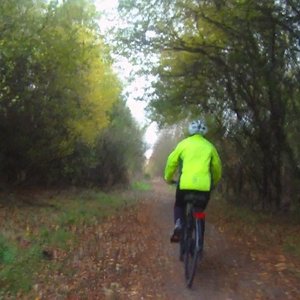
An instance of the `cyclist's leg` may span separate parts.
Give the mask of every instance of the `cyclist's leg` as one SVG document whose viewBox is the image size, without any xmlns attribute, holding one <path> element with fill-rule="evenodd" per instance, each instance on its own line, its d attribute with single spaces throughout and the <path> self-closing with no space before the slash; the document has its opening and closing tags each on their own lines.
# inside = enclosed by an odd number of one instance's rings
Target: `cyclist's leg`
<svg viewBox="0 0 300 300">
<path fill-rule="evenodd" d="M 182 222 L 184 218 L 184 212 L 185 206 L 184 195 L 184 191 L 180 190 L 178 186 L 177 186 L 175 198 L 174 211 L 174 225 L 179 218 L 181 222 Z"/>
<path fill-rule="evenodd" d="M 182 227 L 184 216 L 184 215 L 185 204 L 183 196 L 183 192 L 177 187 L 176 193 L 176 197 L 174 207 L 174 223 L 175 225 L 173 233 L 171 237 L 171 242 L 179 242 L 182 232 Z"/>
</svg>

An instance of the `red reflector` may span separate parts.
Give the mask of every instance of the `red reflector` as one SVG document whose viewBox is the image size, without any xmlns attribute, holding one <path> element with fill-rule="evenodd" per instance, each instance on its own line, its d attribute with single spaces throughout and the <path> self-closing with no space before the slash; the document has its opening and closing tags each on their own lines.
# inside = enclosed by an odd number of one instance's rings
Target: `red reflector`
<svg viewBox="0 0 300 300">
<path fill-rule="evenodd" d="M 205 219 L 206 213 L 202 212 L 194 212 L 193 215 L 196 219 Z"/>
</svg>

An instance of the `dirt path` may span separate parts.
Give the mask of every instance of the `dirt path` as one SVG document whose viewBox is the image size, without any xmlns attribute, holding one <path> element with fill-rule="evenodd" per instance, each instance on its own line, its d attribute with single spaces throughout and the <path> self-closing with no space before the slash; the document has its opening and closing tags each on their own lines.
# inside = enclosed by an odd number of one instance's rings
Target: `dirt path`
<svg viewBox="0 0 300 300">
<path fill-rule="evenodd" d="M 164 278 L 166 299 L 206 299 L 216 300 L 235 299 L 287 299 L 285 295 L 268 295 L 262 291 L 259 281 L 256 277 L 257 267 L 252 264 L 251 259 L 242 253 L 238 253 L 236 249 L 231 248 L 223 235 L 217 231 L 213 224 L 207 223 L 206 237 L 205 242 L 205 256 L 200 264 L 191 290 L 185 287 L 183 273 L 183 266 L 178 259 L 178 245 L 169 244 L 169 235 L 173 227 L 172 218 L 172 212 L 174 192 L 167 189 L 160 182 L 156 182 L 154 186 L 156 187 L 156 196 L 151 202 L 153 217 L 157 227 L 162 234 L 160 242 L 164 254 L 168 262 L 169 272 Z"/>
<path fill-rule="evenodd" d="M 172 212 L 174 192 L 161 182 L 157 181 L 153 184 L 155 191 L 142 193 L 141 203 L 135 209 L 129 208 L 96 229 L 85 232 L 85 240 L 65 265 L 65 270 L 58 271 L 52 279 L 52 285 L 47 285 L 47 291 L 44 286 L 39 287 L 41 299 L 131 299 L 135 300 L 150 299 L 176 300 L 187 299 L 207 300 L 300 299 L 299 285 L 285 285 L 286 278 L 284 272 L 269 274 L 265 268 L 269 261 L 265 265 L 257 262 L 247 249 L 246 245 L 242 248 L 229 242 L 215 227 L 208 222 L 205 243 L 205 252 L 203 260 L 199 266 L 192 290 L 187 289 L 184 284 L 182 263 L 178 259 L 178 245 L 170 244 L 169 236 L 173 226 L 172 217 Z"/>
<path fill-rule="evenodd" d="M 275 249 L 256 249 L 251 247 L 251 243 L 241 237 L 232 237 L 220 232 L 213 224 L 209 223 L 209 211 L 208 214 L 205 239 L 205 252 L 203 260 L 200 264 L 197 271 L 192 290 L 185 289 L 183 277 L 183 266 L 178 260 L 178 246 L 169 243 L 169 234 L 172 229 L 172 211 L 174 191 L 170 192 L 165 188 L 165 184 L 157 181 L 154 185 L 156 188 L 156 197 L 152 204 L 153 214 L 153 219 L 156 220 L 157 227 L 162 232 L 161 247 L 165 249 L 164 254 L 169 260 L 169 271 L 171 275 L 165 277 L 165 283 L 166 299 L 178 299 L 231 300 L 276 299 L 280 300 L 287 299 L 300 299 L 300 287 L 299 266 L 291 262 L 283 255 Z M 231 243 L 232 240 L 239 240 L 243 243 Z M 294 276 L 293 272 L 297 272 L 297 276 Z"/>
</svg>

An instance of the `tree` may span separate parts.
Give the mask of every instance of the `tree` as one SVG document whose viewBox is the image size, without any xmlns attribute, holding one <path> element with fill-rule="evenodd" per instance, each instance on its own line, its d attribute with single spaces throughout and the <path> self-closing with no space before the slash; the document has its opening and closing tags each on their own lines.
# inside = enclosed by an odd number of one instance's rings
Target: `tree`
<svg viewBox="0 0 300 300">
<path fill-rule="evenodd" d="M 135 174 L 141 174 L 143 170 L 145 157 L 144 158 L 145 146 L 142 139 L 144 131 L 139 126 L 133 118 L 128 108 L 123 100 L 119 100 L 115 104 L 109 116 L 109 126 L 104 129 L 97 137 L 97 139 L 93 146 L 87 145 L 80 141 L 77 144 L 75 150 L 71 155 L 66 157 L 61 161 L 62 165 L 59 169 L 61 173 L 60 178 L 64 179 L 68 182 L 74 184 L 86 185 L 109 186 L 121 183 L 128 183 Z"/>
<path fill-rule="evenodd" d="M 164 128 L 159 135 L 157 140 L 154 145 L 152 154 L 149 160 L 147 168 L 150 174 L 153 176 L 163 177 L 164 173 L 164 170 L 168 156 L 175 147 L 178 142 L 183 136 L 183 132 L 184 132 L 182 124 L 178 125 Z"/>
<path fill-rule="evenodd" d="M 288 177 L 299 176 L 299 147 L 294 144 L 290 137 L 299 137 L 298 124 L 290 109 L 291 105 L 298 112 L 299 87 L 298 83 L 299 71 L 299 24 L 297 20 L 300 7 L 296 1 L 264 1 L 259 3 L 252 0 L 238 1 L 234 0 L 226 1 L 131 1 L 120 1 L 120 12 L 129 20 L 127 28 L 119 33 L 128 46 L 134 49 L 134 57 L 145 57 L 150 53 L 157 53 L 160 62 L 152 67 L 152 71 L 157 77 L 148 96 L 150 100 L 149 109 L 152 113 L 152 118 L 162 124 L 175 122 L 187 116 L 194 116 L 204 112 L 215 121 L 215 125 L 223 135 L 219 141 L 223 146 L 222 156 L 225 163 L 225 181 L 229 187 L 233 186 L 234 197 L 238 199 L 250 193 L 253 197 L 252 203 L 259 201 L 264 208 L 279 208 L 285 195 L 283 170 L 290 170 Z"/>
<path fill-rule="evenodd" d="M 87 0 L 65 1 L 59 5 L 57 1 L 46 2 L 41 0 L 11 1 L 6 0 L 1 2 L 0 21 L 0 41 L 1 45 L 0 60 L 0 174 L 12 182 L 28 179 L 46 180 L 52 167 L 60 165 L 63 158 L 72 154 L 78 142 L 88 145 L 93 145 L 97 139 L 101 131 L 108 126 L 109 122 L 108 114 L 119 97 L 121 87 L 118 79 L 111 67 L 112 63 L 107 47 L 100 36 L 97 21 L 98 16 L 92 1 Z"/>
</svg>

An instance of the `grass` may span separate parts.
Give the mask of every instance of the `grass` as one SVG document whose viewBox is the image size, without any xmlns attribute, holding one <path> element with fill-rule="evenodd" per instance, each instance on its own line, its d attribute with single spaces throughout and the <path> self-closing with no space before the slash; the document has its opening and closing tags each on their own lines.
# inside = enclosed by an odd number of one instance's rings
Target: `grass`
<svg viewBox="0 0 300 300">
<path fill-rule="evenodd" d="M 13 196 L 13 201 L 7 202 L 1 201 L 0 228 L 1 226 L 0 239 L 0 299 L 6 293 L 13 295 L 20 293 L 25 293 L 31 290 L 34 284 L 37 274 L 45 268 L 61 268 L 59 260 L 52 259 L 51 253 L 57 250 L 66 253 L 76 246 L 78 235 L 84 227 L 96 225 L 101 222 L 108 216 L 113 214 L 125 204 L 132 203 L 129 199 L 125 199 L 119 196 L 115 196 L 96 190 L 76 190 L 72 191 L 57 193 L 46 193 L 33 196 L 27 194 L 27 198 L 31 199 L 30 205 L 18 200 L 18 196 Z"/>
<path fill-rule="evenodd" d="M 39 267 L 41 259 L 41 248 L 34 245 L 25 250 L 18 247 L 18 246 L 15 242 L 1 236 L 0 268 L 0 284 L 2 292 L 8 292 L 14 293 L 20 290 L 27 292 L 31 289 L 32 283 L 33 278 L 35 270 Z"/>
<path fill-rule="evenodd" d="M 131 184 L 133 185 L 131 185 L 134 190 L 141 191 L 149 191 L 151 189 L 151 185 L 147 182 L 141 181 L 136 181 Z"/>
<path fill-rule="evenodd" d="M 17 249 L 16 246 L 10 243 L 9 242 L 3 235 L 0 235 L 0 263 L 3 264 L 9 264 L 13 262 L 16 256 Z"/>
</svg>

